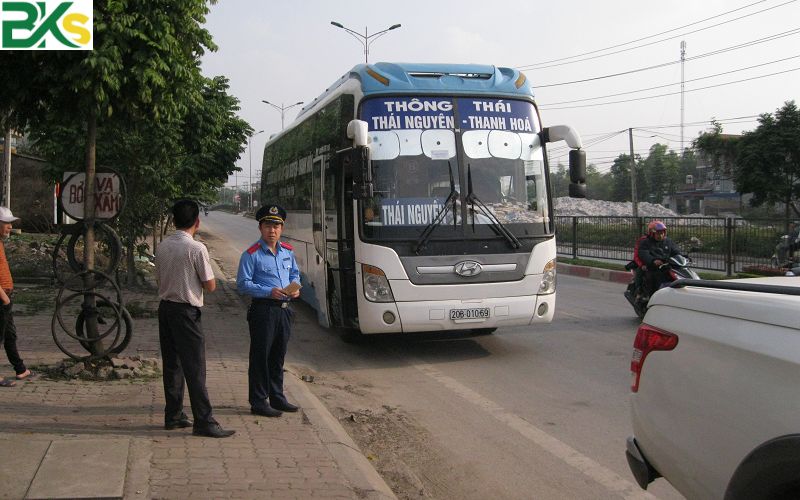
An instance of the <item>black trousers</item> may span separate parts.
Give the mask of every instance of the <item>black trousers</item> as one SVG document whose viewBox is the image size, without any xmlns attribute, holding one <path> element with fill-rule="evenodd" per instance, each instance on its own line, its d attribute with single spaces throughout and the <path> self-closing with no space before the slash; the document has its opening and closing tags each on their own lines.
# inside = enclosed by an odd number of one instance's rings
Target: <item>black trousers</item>
<svg viewBox="0 0 800 500">
<path fill-rule="evenodd" d="M 266 400 L 283 403 L 287 403 L 283 390 L 283 373 L 284 361 L 289 341 L 292 313 L 290 309 L 278 307 L 269 302 L 255 300 L 249 306 L 247 318 L 249 326 L 250 340 L 248 379 L 249 399 L 251 407 L 263 406 Z"/>
<path fill-rule="evenodd" d="M 200 308 L 184 303 L 178 303 L 161 300 L 158 311 L 159 335 L 163 366 L 163 383 L 166 402 L 165 411 L 165 421 L 173 421 L 179 419 L 183 411 L 184 385 L 188 386 L 188 390 L 195 427 L 203 427 L 215 422 L 212 416 L 212 409 L 206 387 L 206 372 L 205 341 L 202 329 Z"/>
<path fill-rule="evenodd" d="M 649 295 L 651 295 L 658 291 L 663 283 L 671 282 L 671 279 L 668 270 L 661 270 L 658 269 L 654 270 L 647 270 L 645 277 L 645 286 Z"/>
<path fill-rule="evenodd" d="M 2 342 L 9 361 L 12 365 L 17 375 L 24 373 L 27 369 L 17 350 L 17 333 L 13 317 L 12 302 L 7 305 L 0 304 L 0 339 Z"/>
</svg>

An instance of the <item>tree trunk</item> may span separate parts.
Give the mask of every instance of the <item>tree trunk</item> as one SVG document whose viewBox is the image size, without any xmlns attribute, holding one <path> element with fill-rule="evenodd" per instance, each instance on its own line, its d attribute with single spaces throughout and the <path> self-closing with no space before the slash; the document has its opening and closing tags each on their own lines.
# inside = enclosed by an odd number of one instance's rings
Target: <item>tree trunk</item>
<svg viewBox="0 0 800 500">
<path fill-rule="evenodd" d="M 10 197 L 11 171 L 11 131 L 10 127 L 5 130 L 2 171 L 2 175 L 0 175 L 0 205 L 11 208 Z"/>
<path fill-rule="evenodd" d="M 126 245 L 126 263 L 127 285 L 136 285 L 137 277 L 135 262 L 135 245 L 133 241 L 129 241 Z"/>
<path fill-rule="evenodd" d="M 93 106 L 90 110 L 87 124 L 86 165 L 84 193 L 84 221 L 85 225 L 84 242 L 84 270 L 95 270 L 95 234 L 94 230 L 95 214 L 95 183 L 96 161 L 97 117 Z M 84 303 L 85 318 L 84 325 L 86 337 L 90 339 L 98 338 L 96 299 L 94 295 L 84 294 Z M 101 340 L 89 342 L 91 354 L 95 356 L 105 351 Z M 84 276 L 84 286 L 86 290 L 93 290 L 96 281 L 91 273 Z"/>
</svg>

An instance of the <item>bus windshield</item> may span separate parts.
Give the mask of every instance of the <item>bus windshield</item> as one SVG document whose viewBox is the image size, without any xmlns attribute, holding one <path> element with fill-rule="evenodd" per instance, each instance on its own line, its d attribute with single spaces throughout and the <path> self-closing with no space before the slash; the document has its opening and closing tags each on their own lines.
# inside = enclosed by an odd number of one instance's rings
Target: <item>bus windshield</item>
<svg viewBox="0 0 800 500">
<path fill-rule="evenodd" d="M 381 97 L 363 101 L 360 118 L 369 124 L 374 196 L 361 202 L 362 232 L 366 239 L 415 239 L 439 216 L 439 224 L 430 239 L 476 238 L 497 237 L 497 232 L 490 227 L 499 223 L 517 237 L 547 234 L 549 226 L 548 203 L 543 154 L 537 135 L 541 128 L 533 103 L 520 100 L 477 97 Z"/>
</svg>

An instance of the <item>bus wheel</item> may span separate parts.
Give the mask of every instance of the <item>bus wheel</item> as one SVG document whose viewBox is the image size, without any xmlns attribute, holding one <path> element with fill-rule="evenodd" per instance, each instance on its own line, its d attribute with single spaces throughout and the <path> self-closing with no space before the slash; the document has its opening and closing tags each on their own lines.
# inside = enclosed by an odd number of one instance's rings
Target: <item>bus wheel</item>
<svg viewBox="0 0 800 500">
<path fill-rule="evenodd" d="M 493 333 L 498 329 L 496 328 L 484 328 L 480 329 L 473 329 L 472 332 L 477 335 L 489 335 Z"/>
</svg>

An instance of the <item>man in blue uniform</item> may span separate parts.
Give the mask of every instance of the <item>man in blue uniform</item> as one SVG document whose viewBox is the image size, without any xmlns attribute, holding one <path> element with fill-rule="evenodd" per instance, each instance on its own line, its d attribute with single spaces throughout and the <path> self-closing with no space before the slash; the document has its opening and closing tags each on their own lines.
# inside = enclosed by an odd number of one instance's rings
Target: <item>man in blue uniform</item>
<svg viewBox="0 0 800 500">
<path fill-rule="evenodd" d="M 299 270 L 291 246 L 279 240 L 287 214 L 282 207 L 275 205 L 265 205 L 256 212 L 261 238 L 242 254 L 237 272 L 237 286 L 239 293 L 246 294 L 252 297 L 247 316 L 251 340 L 250 344 L 248 378 L 251 413 L 269 417 L 279 417 L 283 411 L 294 412 L 299 408 L 287 401 L 283 391 L 283 369 L 290 333 L 290 324 L 292 313 L 288 306 L 291 299 L 299 298 Z M 298 284 L 289 286 L 293 282 Z"/>
</svg>

